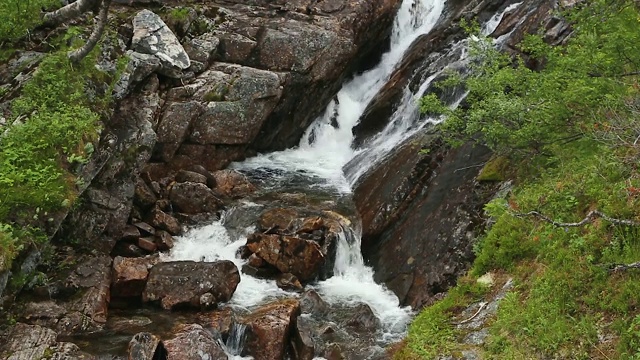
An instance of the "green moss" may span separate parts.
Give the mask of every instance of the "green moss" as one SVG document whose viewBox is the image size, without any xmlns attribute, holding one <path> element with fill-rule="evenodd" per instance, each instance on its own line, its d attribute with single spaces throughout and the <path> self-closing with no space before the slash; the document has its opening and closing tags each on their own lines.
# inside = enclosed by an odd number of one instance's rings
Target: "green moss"
<svg viewBox="0 0 640 360">
<path fill-rule="evenodd" d="M 61 2 L 58 0 L 32 0 L 28 1 L 20 0 L 2 0 L 0 3 L 0 17 L 3 21 L 0 21 L 0 43 L 4 49 L 4 43 L 9 43 L 19 39 L 27 35 L 29 30 L 41 23 L 41 13 L 42 9 L 51 10 L 60 6 Z"/>
<path fill-rule="evenodd" d="M 481 170 L 477 178 L 478 181 L 504 181 L 507 168 L 508 164 L 508 159 L 503 156 L 495 156 L 485 164 L 485 165 Z"/>
<path fill-rule="evenodd" d="M 204 95 L 203 99 L 208 102 L 212 102 L 225 101 L 227 95 L 229 91 L 229 87 L 225 84 L 216 84 L 216 86 L 210 91 Z"/>
</svg>

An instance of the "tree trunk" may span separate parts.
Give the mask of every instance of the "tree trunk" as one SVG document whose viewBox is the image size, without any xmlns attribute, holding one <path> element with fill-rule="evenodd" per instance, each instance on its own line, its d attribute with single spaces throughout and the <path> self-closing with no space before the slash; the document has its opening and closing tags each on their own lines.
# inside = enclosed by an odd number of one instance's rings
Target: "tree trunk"
<svg viewBox="0 0 640 360">
<path fill-rule="evenodd" d="M 107 21 L 107 17 L 110 4 L 112 0 L 102 0 L 98 17 L 94 26 L 94 28 L 89 38 L 85 44 L 80 48 L 69 52 L 68 56 L 72 62 L 78 62 L 82 60 L 93 49 L 97 43 L 101 38 L 105 28 Z"/>
<path fill-rule="evenodd" d="M 43 19 L 43 24 L 47 26 L 55 26 L 72 19 L 77 17 L 88 11 L 97 7 L 101 0 L 77 0 L 77 1 L 67 5 L 57 10 L 50 12 L 44 14 Z"/>
</svg>

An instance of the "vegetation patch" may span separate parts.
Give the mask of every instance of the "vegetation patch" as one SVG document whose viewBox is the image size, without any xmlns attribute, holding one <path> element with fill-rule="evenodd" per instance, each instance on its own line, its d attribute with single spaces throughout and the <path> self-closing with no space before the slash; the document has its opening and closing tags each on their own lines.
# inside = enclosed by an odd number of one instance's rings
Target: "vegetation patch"
<svg viewBox="0 0 640 360">
<path fill-rule="evenodd" d="M 531 70 L 523 59 L 508 57 L 482 42 L 472 51 L 476 58 L 470 76 L 462 80 L 469 93 L 467 109 L 449 110 L 432 93 L 423 100 L 423 111 L 449 115 L 442 128 L 454 143 L 476 139 L 491 148 L 510 168 L 509 175 L 516 185 L 506 198 L 494 200 L 484 208 L 493 223 L 475 246 L 476 259 L 467 279 L 462 281 L 441 301 L 423 311 L 411 326 L 405 346 L 395 354 L 397 359 L 428 359 L 465 348 L 448 322 L 460 311 L 455 304 L 461 303 L 461 292 L 469 281 L 490 271 L 506 272 L 512 275 L 516 285 L 502 301 L 494 320 L 486 325 L 490 335 L 479 350 L 484 359 L 640 359 L 640 297 L 640 273 L 636 266 L 640 261 L 640 177 L 638 170 L 640 151 L 638 116 L 640 112 L 639 65 L 634 62 L 640 55 L 637 26 L 640 11 L 632 1 L 590 0 L 587 5 L 562 14 L 573 24 L 574 34 L 564 46 L 547 46 L 540 35 L 528 36 L 520 48 L 544 67 Z M 503 169 L 502 164 L 489 162 L 482 173 L 485 178 L 498 179 L 496 169 Z M 589 216 L 595 210 L 609 217 Z"/>
</svg>

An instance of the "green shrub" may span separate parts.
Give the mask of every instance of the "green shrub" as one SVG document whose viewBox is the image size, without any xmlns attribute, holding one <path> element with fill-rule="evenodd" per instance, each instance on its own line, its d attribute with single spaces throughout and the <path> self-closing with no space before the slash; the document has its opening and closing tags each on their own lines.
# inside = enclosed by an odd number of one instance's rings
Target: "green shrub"
<svg viewBox="0 0 640 360">
<path fill-rule="evenodd" d="M 0 44 L 14 41 L 27 35 L 27 32 L 36 26 L 41 22 L 41 12 L 43 8 L 49 11 L 62 3 L 58 0 L 0 0 L 0 17 L 3 21 L 0 21 Z"/>
</svg>

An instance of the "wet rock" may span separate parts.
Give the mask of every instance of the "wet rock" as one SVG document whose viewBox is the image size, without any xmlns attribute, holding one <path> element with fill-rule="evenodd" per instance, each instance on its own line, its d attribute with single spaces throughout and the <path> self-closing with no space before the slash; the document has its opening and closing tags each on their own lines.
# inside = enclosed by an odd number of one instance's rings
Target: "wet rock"
<svg viewBox="0 0 640 360">
<path fill-rule="evenodd" d="M 128 359 L 133 360 L 149 360 L 166 358 L 166 352 L 158 337 L 150 333 L 142 332 L 133 336 L 132 340 L 129 343 L 127 351 Z"/>
<path fill-rule="evenodd" d="M 206 359 L 215 360 L 228 360 L 227 356 L 218 342 L 215 337 L 201 326 L 196 324 L 190 324 L 182 327 L 173 339 L 164 341 L 164 347 L 167 352 L 167 359 L 198 360 Z"/>
<path fill-rule="evenodd" d="M 216 181 L 216 189 L 222 194 L 231 198 L 239 198 L 244 197 L 256 191 L 256 187 L 242 174 L 233 170 L 221 170 L 215 172 L 213 175 Z"/>
<path fill-rule="evenodd" d="M 232 326 L 233 320 L 233 311 L 230 307 L 225 307 L 225 308 L 204 313 L 201 313 L 198 318 L 198 323 L 202 325 L 206 328 L 214 331 L 214 333 L 218 333 L 222 338 L 226 338 L 230 331 Z"/>
<path fill-rule="evenodd" d="M 56 341 L 57 335 L 55 331 L 41 326 L 19 323 L 14 326 L 9 335 L 7 343 L 0 347 L 0 358 L 10 360 L 25 360 L 42 359 L 46 358 L 51 359 L 95 359 L 95 357 L 81 352 L 75 344 Z"/>
<path fill-rule="evenodd" d="M 290 236 L 283 236 L 275 234 L 271 235 L 260 233 L 254 233 L 247 238 L 247 246 L 252 252 L 256 254 L 268 263 L 274 266 L 282 273 L 291 273 L 302 281 L 309 281 L 315 278 L 325 262 L 325 257 L 321 250 L 320 246 L 317 242 Z"/>
<path fill-rule="evenodd" d="M 329 310 L 329 306 L 327 302 L 323 300 L 319 294 L 314 290 L 306 290 L 299 300 L 302 313 L 307 314 L 311 314 L 317 316 L 322 316 L 326 314 Z"/>
<path fill-rule="evenodd" d="M 260 268 L 258 267 L 263 267 L 266 263 L 264 260 L 257 255 L 256 254 L 252 254 L 248 257 L 247 262 L 247 264 L 253 267 Z"/>
<path fill-rule="evenodd" d="M 221 200 L 216 197 L 214 192 L 204 184 L 198 183 L 185 182 L 174 184 L 170 192 L 170 198 L 177 211 L 183 212 L 189 214 L 195 214 L 205 212 L 214 212 L 218 210 L 222 204 Z"/>
<path fill-rule="evenodd" d="M 206 184 L 209 188 L 213 189 L 217 187 L 217 180 L 215 176 L 203 166 L 199 164 L 196 164 L 191 167 L 191 171 L 192 171 L 201 175 L 205 177 L 206 179 Z"/>
<path fill-rule="evenodd" d="M 171 249 L 174 245 L 173 238 L 168 232 L 161 230 L 160 230 L 156 232 L 156 236 L 155 240 L 158 250 L 162 251 L 166 251 Z"/>
<path fill-rule="evenodd" d="M 297 211 L 292 209 L 286 208 L 275 208 L 267 211 L 262 214 L 259 220 L 259 224 L 260 230 L 265 231 L 270 229 L 283 231 L 288 230 L 294 224 L 296 220 L 299 215 Z"/>
<path fill-rule="evenodd" d="M 284 290 L 293 291 L 299 291 L 303 289 L 303 287 L 298 279 L 294 275 L 289 273 L 281 274 L 276 278 L 276 283 L 278 287 Z"/>
<path fill-rule="evenodd" d="M 132 258 L 128 258 L 117 256 L 113 262 L 113 272 L 111 288 L 111 293 L 113 297 L 138 297 L 142 295 L 149 273 L 149 269 L 158 262 L 158 257 Z"/>
<path fill-rule="evenodd" d="M 169 262 L 156 264 L 151 270 L 143 295 L 143 301 L 147 302 L 160 300 L 162 307 L 167 310 L 177 307 L 200 307 L 202 295 L 210 293 L 214 302 L 226 302 L 231 298 L 240 280 L 239 271 L 231 261 L 221 261 L 210 263 L 204 262 L 180 261 L 178 262 Z"/>
<path fill-rule="evenodd" d="M 246 317 L 241 322 L 247 325 L 246 351 L 257 360 L 261 360 L 284 359 L 286 348 L 289 343 L 291 330 L 300 309 L 298 301 L 294 299 L 287 299 L 263 306 Z"/>
<path fill-rule="evenodd" d="M 414 137 L 398 148 L 386 160 L 363 177 L 356 185 L 354 191 L 354 200 L 362 216 L 363 232 L 362 243 L 363 253 L 375 270 L 375 279 L 385 283 L 399 298 L 402 304 L 419 307 L 444 288 L 451 285 L 460 273 L 465 271 L 472 256 L 472 242 L 475 226 L 480 223 L 481 212 L 482 194 L 491 191 L 475 191 L 474 179 L 480 169 L 468 166 L 486 161 L 490 155 L 487 149 L 469 144 L 450 150 L 437 136 L 428 134 Z M 427 154 L 419 152 L 424 148 L 429 149 Z"/>
<path fill-rule="evenodd" d="M 148 10 L 143 10 L 137 13 L 133 21 L 134 32 L 132 40 L 132 49 L 138 52 L 156 56 L 160 61 L 165 70 L 166 75 L 171 76 L 172 72 L 167 70 L 184 70 L 190 67 L 190 60 L 187 54 L 177 38 L 159 16 Z"/>
<path fill-rule="evenodd" d="M 361 304 L 350 310 L 352 314 L 345 322 L 346 326 L 352 329 L 353 331 L 361 333 L 370 333 L 375 332 L 380 325 L 379 321 L 369 306 L 365 304 Z"/>
<path fill-rule="evenodd" d="M 156 227 L 167 231 L 173 235 L 178 235 L 182 233 L 182 228 L 180 224 L 177 219 L 170 215 L 164 212 L 158 208 L 154 208 L 151 214 L 151 224 Z"/>
<path fill-rule="evenodd" d="M 180 183 L 188 182 L 195 183 L 207 184 L 207 176 L 203 175 L 196 172 L 181 170 L 177 173 L 176 177 L 176 181 Z"/>
<path fill-rule="evenodd" d="M 296 326 L 294 331 L 293 346 L 295 355 L 294 358 L 300 360 L 313 360 L 315 356 L 315 344 L 313 338 L 313 327 L 308 317 L 309 316 L 301 315 L 296 320 Z"/>
</svg>

